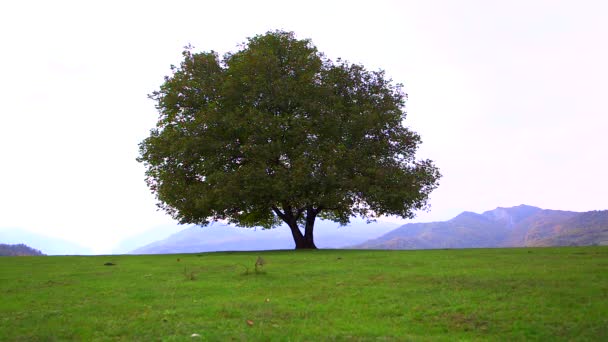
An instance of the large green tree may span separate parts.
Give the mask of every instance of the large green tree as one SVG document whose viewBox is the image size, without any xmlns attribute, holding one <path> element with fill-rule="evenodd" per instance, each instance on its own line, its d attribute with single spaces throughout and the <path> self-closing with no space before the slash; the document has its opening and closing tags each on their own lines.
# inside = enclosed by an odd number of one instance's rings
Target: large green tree
<svg viewBox="0 0 608 342">
<path fill-rule="evenodd" d="M 285 222 L 291 230 L 296 249 L 314 248 L 313 228 L 317 217 L 347 224 L 351 217 L 359 215 L 371 219 L 379 215 L 395 215 L 410 219 L 416 210 L 426 208 L 429 194 L 437 186 L 440 173 L 430 160 L 415 160 L 415 153 L 421 141 L 419 135 L 404 126 L 406 94 L 380 71 L 368 71 L 362 66 L 339 60 L 334 62 L 324 57 L 309 40 L 297 40 L 292 32 L 274 31 L 251 38 L 237 51 L 220 57 L 214 52 L 193 53 L 192 48 L 186 48 L 180 66 L 174 66 L 159 90 L 151 94 L 160 114 L 157 125 L 140 145 L 139 161 L 146 166 L 147 184 L 159 200 L 159 206 L 182 223 L 205 225 L 211 221 L 224 220 L 246 227 L 257 226 L 271 228 Z"/>
</svg>

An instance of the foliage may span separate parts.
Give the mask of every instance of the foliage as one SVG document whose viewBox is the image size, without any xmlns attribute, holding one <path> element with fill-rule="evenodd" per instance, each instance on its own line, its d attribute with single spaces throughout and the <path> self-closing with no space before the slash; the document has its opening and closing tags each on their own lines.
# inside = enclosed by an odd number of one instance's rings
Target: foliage
<svg viewBox="0 0 608 342">
<path fill-rule="evenodd" d="M 244 340 L 249 341 L 379 341 L 526 341 L 608 341 L 608 291 L 608 247 L 536 248 L 400 251 L 322 250 L 294 253 L 289 251 L 218 253 L 179 255 L 113 256 L 116 267 L 102 266 L 108 256 L 0 258 L 2 304 L 0 308 L 0 341 L 44 341 L 48 340 L 109 341 L 175 341 L 190 340 L 192 334 L 199 334 L 201 340 L 214 341 Z M 272 270 L 260 276 L 242 276 L 241 264 L 252 265 L 258 256 L 272 261 Z M 182 276 L 184 264 L 201 271 L 201 281 L 192 281 Z"/>
<path fill-rule="evenodd" d="M 428 196 L 437 185 L 440 173 L 430 160 L 415 160 L 415 152 L 421 141 L 419 135 L 404 126 L 406 95 L 399 84 L 393 85 L 383 71 L 368 71 L 362 66 L 340 60 L 333 62 L 323 56 L 309 40 L 299 40 L 290 32 L 275 31 L 253 37 L 238 51 L 220 58 L 216 52 L 194 53 L 189 46 L 183 53 L 183 61 L 150 97 L 156 101 L 160 115 L 157 125 L 140 145 L 139 161 L 147 167 L 147 183 L 159 200 L 159 206 L 182 223 L 208 224 L 210 220 L 226 220 L 241 226 L 276 227 L 282 220 L 290 226 L 297 248 L 314 248 L 313 231 L 316 216 L 345 224 L 356 215 L 372 218 L 379 214 L 413 217 L 415 210 L 426 208 Z"/>
</svg>

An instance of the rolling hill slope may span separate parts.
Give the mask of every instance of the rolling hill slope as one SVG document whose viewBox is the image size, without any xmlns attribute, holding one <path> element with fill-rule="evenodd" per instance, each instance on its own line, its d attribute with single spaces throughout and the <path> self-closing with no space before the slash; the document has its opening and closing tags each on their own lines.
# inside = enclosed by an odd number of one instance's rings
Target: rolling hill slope
<svg viewBox="0 0 608 342">
<path fill-rule="evenodd" d="M 608 245 L 608 211 L 594 211 L 581 213 L 568 211 L 548 210 L 525 205 L 508 208 L 499 208 L 479 214 L 468 212 L 464 212 L 452 219 L 444 222 L 420 223 L 413 223 L 404 225 L 384 235 L 352 247 L 366 249 L 424 249 L 447 248 L 517 247 L 532 246 L 563 246 Z"/>
</svg>

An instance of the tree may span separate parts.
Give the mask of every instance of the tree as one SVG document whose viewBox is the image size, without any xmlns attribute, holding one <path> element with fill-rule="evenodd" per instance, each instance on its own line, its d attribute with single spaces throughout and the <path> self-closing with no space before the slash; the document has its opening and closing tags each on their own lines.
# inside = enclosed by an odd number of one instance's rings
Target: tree
<svg viewBox="0 0 608 342">
<path fill-rule="evenodd" d="M 438 184 L 440 173 L 430 160 L 415 160 L 415 153 L 421 141 L 419 135 L 404 126 L 406 96 L 400 84 L 393 85 L 383 71 L 368 71 L 362 66 L 339 60 L 334 62 L 324 57 L 309 40 L 298 40 L 292 32 L 274 31 L 251 38 L 240 49 L 221 58 L 214 52 L 194 53 L 191 47 L 186 47 L 180 67 L 171 66 L 172 73 L 150 97 L 155 101 L 160 116 L 157 125 L 140 145 L 139 161 L 146 166 L 146 182 L 159 201 L 157 205 L 182 223 L 205 225 L 212 221 L 225 220 L 243 227 L 261 226 L 269 229 L 285 222 L 291 230 L 296 249 L 315 248 L 313 233 L 316 217 L 347 224 L 350 218 L 357 215 L 371 219 L 381 215 L 395 215 L 410 219 L 416 210 L 427 208 L 428 195 Z"/>
</svg>

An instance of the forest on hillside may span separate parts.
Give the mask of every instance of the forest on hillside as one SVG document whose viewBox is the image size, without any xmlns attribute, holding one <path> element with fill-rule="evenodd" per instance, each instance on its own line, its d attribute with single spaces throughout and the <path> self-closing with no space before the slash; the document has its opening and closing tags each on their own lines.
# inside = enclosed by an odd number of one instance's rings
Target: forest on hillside
<svg viewBox="0 0 608 342">
<path fill-rule="evenodd" d="M 35 249 L 28 246 L 24 244 L 17 244 L 13 245 L 9 244 L 0 244 L 0 256 L 36 256 L 45 255 L 40 251 Z"/>
</svg>

